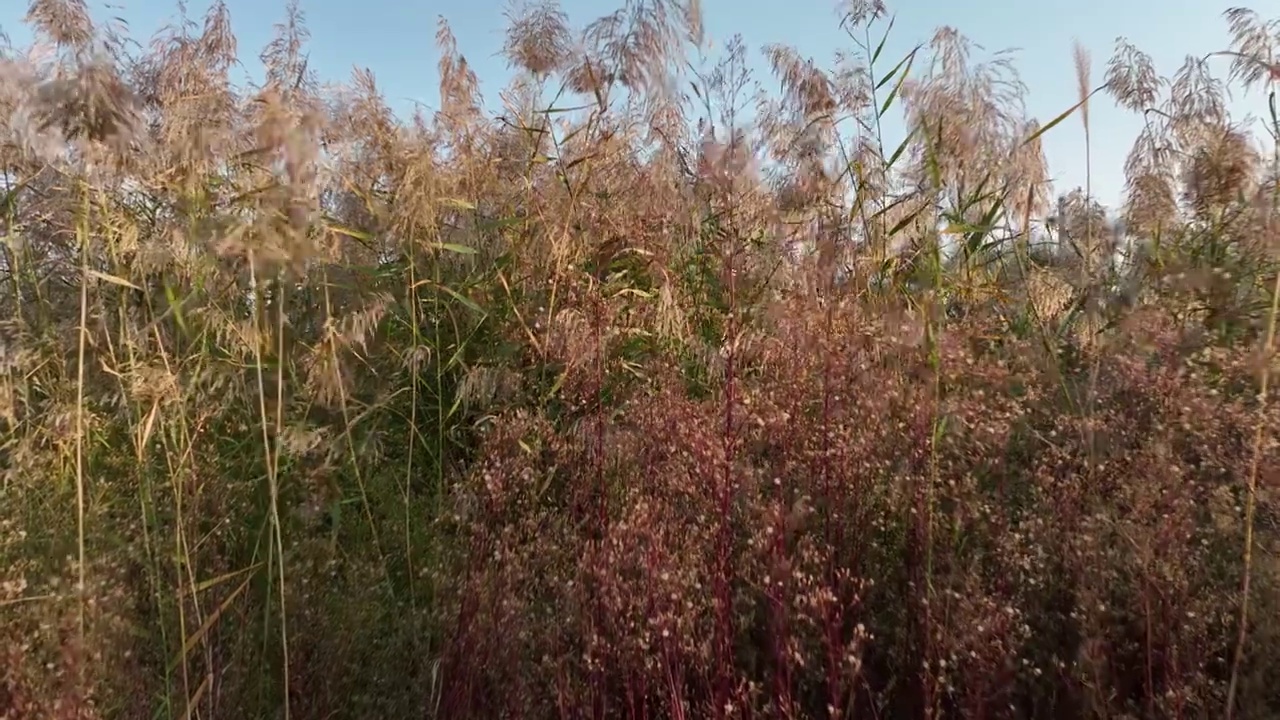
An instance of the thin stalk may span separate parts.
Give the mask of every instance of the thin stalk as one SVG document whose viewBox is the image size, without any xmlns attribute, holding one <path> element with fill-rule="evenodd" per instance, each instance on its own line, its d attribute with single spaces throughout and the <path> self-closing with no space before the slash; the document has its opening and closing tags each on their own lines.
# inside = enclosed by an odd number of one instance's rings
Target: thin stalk
<svg viewBox="0 0 1280 720">
<path fill-rule="evenodd" d="M 89 263 L 89 232 L 88 225 L 90 208 L 87 188 L 82 188 L 83 192 L 81 212 L 77 225 L 77 237 L 81 251 L 81 260 L 77 365 L 76 435 L 75 444 L 76 502 L 78 566 L 77 592 L 78 602 L 78 637 L 82 648 L 85 644 L 86 624 L 86 563 L 85 490 L 86 482 L 84 461 L 85 409 L 85 380 L 87 337 Z M 77 670 L 82 687 L 84 680 L 84 665 L 79 663 Z"/>
<path fill-rule="evenodd" d="M 261 341 L 254 341 L 256 379 L 258 387 L 259 415 L 268 484 L 270 520 L 277 564 L 278 599 L 280 607 L 280 636 L 282 656 L 283 708 L 285 720 L 290 717 L 290 671 L 285 582 L 286 578 L 279 505 L 278 450 L 269 433 Z M 262 306 L 264 298 L 256 273 L 256 258 L 250 249 L 248 260 L 250 279 L 256 298 L 256 316 L 266 311 Z M 277 307 L 281 325 L 283 324 L 283 307 Z M 277 413 L 278 430 L 282 404 L 278 402 Z M 277 401 L 282 393 L 282 381 L 277 390 Z M 278 373 L 282 373 L 283 361 L 281 356 Z M 280 336 L 283 343 L 283 331 Z"/>
</svg>

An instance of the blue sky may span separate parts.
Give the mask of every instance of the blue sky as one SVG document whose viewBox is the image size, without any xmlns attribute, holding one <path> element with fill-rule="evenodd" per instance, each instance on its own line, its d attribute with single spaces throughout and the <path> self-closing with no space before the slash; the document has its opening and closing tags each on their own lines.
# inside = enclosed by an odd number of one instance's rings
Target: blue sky
<svg viewBox="0 0 1280 720">
<path fill-rule="evenodd" d="M 1094 84 L 1100 83 L 1117 36 L 1124 36 L 1154 57 L 1160 74 L 1173 74 L 1188 54 L 1201 55 L 1228 47 L 1223 11 L 1235 3 L 1206 0 L 1080 0 L 1066 1 L 988 0 L 981 1 L 912 0 L 889 5 L 898 18 L 885 53 L 893 62 L 916 43 L 926 41 L 937 27 L 950 24 L 989 51 L 1019 47 L 1016 63 L 1029 89 L 1028 113 L 1046 122 L 1077 101 L 1071 46 L 1076 38 L 1093 53 Z M 494 102 L 509 73 L 499 53 L 503 40 L 505 0 L 465 0 L 455 3 L 397 2 L 393 0 L 301 0 L 311 34 L 310 64 L 324 80 L 344 80 L 356 65 L 373 70 L 392 108 L 407 114 L 417 102 L 433 109 L 437 96 L 435 29 L 439 14 L 449 19 L 461 50 L 481 78 L 487 101 Z M 828 66 L 836 50 L 851 44 L 839 28 L 834 0 L 702 0 L 708 36 L 720 42 L 739 32 L 752 52 L 756 80 L 775 88 L 759 51 L 767 42 L 787 43 Z M 1122 193 L 1122 163 L 1141 121 L 1115 107 L 1108 97 L 1097 96 L 1093 106 L 1093 190 L 1102 202 L 1116 204 Z M 256 66 L 257 51 L 271 39 L 273 25 L 284 17 L 284 0 L 227 0 L 241 53 L 251 69 Z M 1046 134 L 1044 141 L 1056 192 L 1064 192 L 1084 182 L 1083 129 L 1074 117 Z M 144 41 L 178 12 L 176 0 L 117 0 L 112 5 L 89 0 L 96 17 L 123 17 L 136 40 Z M 572 22 L 578 27 L 617 7 L 621 0 L 561 0 Z M 18 46 L 31 38 L 21 22 L 25 1 L 10 0 L 0 12 L 0 25 Z M 1266 99 L 1257 94 L 1235 97 L 1232 113 L 1264 113 Z M 1280 17 L 1280 0 L 1254 0 L 1249 6 L 1268 17 Z M 202 16 L 209 0 L 189 0 L 188 13 Z"/>
</svg>

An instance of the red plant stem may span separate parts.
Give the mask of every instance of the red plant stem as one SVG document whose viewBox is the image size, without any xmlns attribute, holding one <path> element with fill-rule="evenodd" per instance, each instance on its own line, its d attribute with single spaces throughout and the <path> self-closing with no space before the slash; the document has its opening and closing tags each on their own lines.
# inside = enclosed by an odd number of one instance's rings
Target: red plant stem
<svg viewBox="0 0 1280 720">
<path fill-rule="evenodd" d="M 595 426 L 595 445 L 594 460 L 597 484 L 598 504 L 596 541 L 599 549 L 596 560 L 603 561 L 604 556 L 607 530 L 607 489 L 605 485 L 603 457 L 604 409 L 603 395 L 604 373 L 604 350 L 601 323 L 602 288 L 597 288 L 593 306 L 593 332 L 596 349 Z M 593 702 L 593 716 L 598 720 L 606 717 L 606 694 L 603 681 L 602 658 L 594 657 L 596 667 L 591 670 Z M 601 594 L 598 588 L 593 601 L 593 620 L 592 625 L 594 632 L 602 636 L 604 632 L 604 609 Z"/>
<path fill-rule="evenodd" d="M 839 585 L 839 575 L 836 555 L 841 544 L 836 535 L 843 535 L 838 522 L 832 522 L 835 509 L 830 470 L 831 438 L 830 428 L 831 416 L 831 354 L 823 347 L 821 441 L 822 445 L 819 467 L 820 480 L 825 508 L 824 517 L 824 533 L 828 554 L 828 581 L 835 595 L 835 602 L 829 604 L 825 617 L 826 626 L 828 703 L 835 708 L 841 707 L 842 685 L 840 678 L 840 664 L 842 652 L 841 631 L 843 625 L 842 600 Z M 824 339 L 830 341 L 832 335 L 833 315 L 832 298 L 828 298 L 824 316 Z"/>
<path fill-rule="evenodd" d="M 791 704 L 791 692 L 790 667 L 787 656 L 789 633 L 786 610 L 788 597 L 787 588 L 791 573 L 782 573 L 776 584 L 771 584 L 770 600 L 772 621 L 774 628 L 773 636 L 776 667 L 774 694 L 775 704 L 785 715 L 789 715 Z M 786 539 L 785 516 L 779 513 L 778 524 L 774 533 L 773 551 L 775 558 L 775 567 L 785 567 L 786 555 Z"/>
<path fill-rule="evenodd" d="M 724 430 L 724 461 L 719 493 L 720 523 L 717 552 L 717 568 L 715 586 L 717 609 L 716 637 L 717 671 L 714 714 L 718 718 L 724 717 L 729 700 L 732 665 L 731 568 L 731 505 L 734 450 L 734 411 L 736 384 L 736 279 L 735 264 L 736 244 L 731 234 L 726 243 L 728 247 L 725 253 L 729 290 L 729 309 L 726 330 L 727 343 Z"/>
</svg>

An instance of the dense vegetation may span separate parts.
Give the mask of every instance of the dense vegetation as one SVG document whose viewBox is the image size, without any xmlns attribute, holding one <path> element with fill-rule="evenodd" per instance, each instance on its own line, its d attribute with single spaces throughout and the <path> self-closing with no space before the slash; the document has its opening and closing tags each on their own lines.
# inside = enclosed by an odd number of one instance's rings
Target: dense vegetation
<svg viewBox="0 0 1280 720">
<path fill-rule="evenodd" d="M 143 50 L 90 20 L 83 0 L 33 0 L 27 17 L 36 45 L 0 54 L 0 165 L 0 718 L 1268 718 L 1280 714 L 1280 568 L 1276 527 L 1280 406 L 1267 400 L 1276 322 L 1279 166 L 1273 140 L 1226 115 L 1229 85 L 1275 90 L 1280 29 L 1246 9 L 1226 12 L 1234 45 L 1162 77 L 1144 53 L 1121 40 L 1100 77 L 1077 48 L 1080 104 L 1043 125 L 1025 116 L 1016 69 L 945 28 L 905 58 L 881 55 L 888 17 L 876 0 L 841 7 L 849 49 L 826 71 L 788 46 L 764 47 L 781 92 L 757 93 L 741 41 L 706 51 L 695 1 L 639 0 L 576 31 L 552 4 L 527 4 L 511 14 L 506 52 L 517 74 L 495 115 L 442 20 L 441 107 L 433 116 L 396 120 L 367 72 L 330 87 L 307 72 L 305 24 L 295 6 L 262 56 L 268 73 L 256 88 L 231 83 L 237 50 L 225 6 L 169 29 Z M 1090 103 L 1116 102 L 1147 117 L 1128 162 L 1124 207 L 1102 208 L 1085 187 L 1053 196 L 1038 139 L 1060 123 L 1089 123 Z M 900 147 L 882 143 L 881 118 L 901 113 L 910 132 Z"/>
</svg>

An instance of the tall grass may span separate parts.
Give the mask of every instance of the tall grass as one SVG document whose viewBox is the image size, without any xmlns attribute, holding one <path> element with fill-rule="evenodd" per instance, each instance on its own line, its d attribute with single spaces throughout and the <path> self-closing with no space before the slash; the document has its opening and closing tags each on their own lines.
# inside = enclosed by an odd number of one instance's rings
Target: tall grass
<svg viewBox="0 0 1280 720">
<path fill-rule="evenodd" d="M 840 6 L 849 48 L 828 71 L 787 45 L 762 47 L 781 92 L 760 93 L 740 38 L 710 50 L 696 3 L 644 0 L 574 30 L 559 7 L 543 1 L 512 9 L 505 51 L 516 76 L 491 114 L 446 22 L 439 25 L 441 104 L 435 115 L 395 118 L 366 70 L 332 86 L 307 70 L 305 18 L 294 4 L 263 54 L 263 84 L 240 88 L 228 79 L 238 52 L 224 5 L 165 30 L 141 52 L 75 0 L 34 0 L 26 17 L 37 41 L 1 56 L 0 307 L 0 718 L 703 718 L 1267 718 L 1278 713 L 1277 405 L 1269 400 L 1278 303 L 1275 146 L 1225 113 L 1228 86 L 1264 87 L 1274 136 L 1274 23 L 1242 8 L 1225 13 L 1233 46 L 1161 77 L 1149 57 L 1122 39 L 1096 88 L 1087 51 L 1075 49 L 1080 102 L 1053 119 L 1028 118 L 1016 67 L 946 27 L 902 58 L 883 53 L 893 22 L 878 1 Z M 1108 210 L 1085 187 L 1053 193 L 1039 140 L 1076 116 L 1091 136 L 1089 105 L 1110 99 L 1146 118 L 1127 163 L 1124 206 Z M 881 129 L 891 113 L 906 118 L 907 139 L 890 148 Z"/>
</svg>

